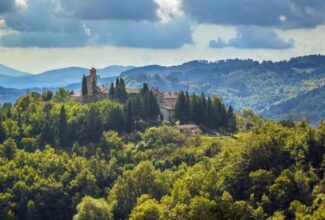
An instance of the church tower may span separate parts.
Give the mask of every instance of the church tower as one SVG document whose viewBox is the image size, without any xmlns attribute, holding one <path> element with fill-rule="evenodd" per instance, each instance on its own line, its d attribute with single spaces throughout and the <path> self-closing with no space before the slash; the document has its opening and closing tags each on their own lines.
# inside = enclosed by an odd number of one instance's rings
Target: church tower
<svg viewBox="0 0 325 220">
<path fill-rule="evenodd" d="M 91 68 L 93 69 L 90 69 L 90 75 L 86 77 L 87 83 L 87 87 L 88 93 L 89 95 L 93 95 L 96 88 L 95 88 L 97 85 L 97 73 L 95 68 Z"/>
</svg>

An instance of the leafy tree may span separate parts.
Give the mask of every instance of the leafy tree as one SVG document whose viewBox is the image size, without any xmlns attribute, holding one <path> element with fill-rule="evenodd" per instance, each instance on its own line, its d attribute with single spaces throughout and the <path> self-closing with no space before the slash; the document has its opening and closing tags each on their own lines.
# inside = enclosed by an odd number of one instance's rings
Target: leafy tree
<svg viewBox="0 0 325 220">
<path fill-rule="evenodd" d="M 5 141 L 4 141 L 2 145 L 0 145 L 0 156 L 4 157 L 10 160 L 14 158 L 15 155 L 17 150 L 17 146 L 15 140 L 11 138 L 10 138 Z"/>
<path fill-rule="evenodd" d="M 162 208 L 158 202 L 154 199 L 151 199 L 149 194 L 144 194 L 139 198 L 137 200 L 137 205 L 132 211 L 130 215 L 130 220 L 154 220 L 159 219 L 162 214 Z"/>
<path fill-rule="evenodd" d="M 112 213 L 111 212 L 111 208 L 104 199 L 95 199 L 89 196 L 87 196 L 82 199 L 81 203 L 78 204 L 77 209 L 77 213 L 73 218 L 73 220 L 108 220 L 113 219 Z"/>
<path fill-rule="evenodd" d="M 122 176 L 119 177 L 111 191 L 108 200 L 110 204 L 114 204 L 114 218 L 126 218 L 130 213 L 132 209 L 136 203 L 136 199 L 143 194 L 148 194 L 155 198 L 159 198 L 162 193 L 162 188 L 160 184 L 156 180 L 160 172 L 155 171 L 154 168 L 150 162 L 143 162 L 138 165 L 131 171 L 125 171 Z"/>
<path fill-rule="evenodd" d="M 42 95 L 42 100 L 45 101 L 50 101 L 51 100 L 53 96 L 53 92 L 51 90 L 47 90 L 43 92 Z"/>
</svg>

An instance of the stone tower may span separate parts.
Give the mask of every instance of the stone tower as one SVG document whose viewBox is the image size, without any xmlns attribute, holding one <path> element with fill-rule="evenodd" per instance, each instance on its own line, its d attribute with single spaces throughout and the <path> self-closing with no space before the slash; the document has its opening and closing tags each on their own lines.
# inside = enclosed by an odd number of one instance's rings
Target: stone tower
<svg viewBox="0 0 325 220">
<path fill-rule="evenodd" d="M 95 88 L 97 85 L 97 75 L 96 70 L 97 69 L 94 68 L 90 69 L 90 75 L 86 77 L 87 85 L 88 94 L 91 95 L 95 94 L 94 93 Z"/>
</svg>

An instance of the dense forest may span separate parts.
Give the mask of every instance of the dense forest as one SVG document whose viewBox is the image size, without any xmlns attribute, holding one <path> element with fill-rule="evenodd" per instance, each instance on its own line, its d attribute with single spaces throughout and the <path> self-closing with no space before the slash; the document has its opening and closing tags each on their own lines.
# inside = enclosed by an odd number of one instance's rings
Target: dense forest
<svg viewBox="0 0 325 220">
<path fill-rule="evenodd" d="M 317 127 L 310 126 L 303 120 L 295 123 L 289 120 L 276 122 L 262 119 L 248 109 L 235 115 L 231 107 L 226 107 L 219 99 L 181 93 L 176 110 L 177 119 L 180 123 L 195 122 L 208 130 L 218 130 L 218 135 L 208 133 L 188 136 L 176 129 L 169 123 L 160 123 L 155 99 L 146 84 L 137 97 L 127 98 L 124 94 L 123 83 L 119 82 L 110 87 L 114 94 L 110 100 L 97 101 L 85 104 L 81 104 L 70 99 L 71 92 L 61 89 L 56 92 L 30 93 L 18 99 L 15 105 L 4 104 L 0 109 L 0 219 L 72 219 L 76 220 L 101 219 L 256 219 L 325 219 L 325 183 L 324 179 L 325 165 L 325 124 L 322 120 Z"/>
</svg>

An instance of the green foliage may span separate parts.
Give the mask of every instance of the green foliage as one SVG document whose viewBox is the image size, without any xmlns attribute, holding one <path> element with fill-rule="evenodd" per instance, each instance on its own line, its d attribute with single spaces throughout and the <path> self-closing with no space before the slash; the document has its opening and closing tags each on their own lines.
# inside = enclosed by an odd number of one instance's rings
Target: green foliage
<svg viewBox="0 0 325 220">
<path fill-rule="evenodd" d="M 311 127 L 304 121 L 289 123 L 266 121 L 260 118 L 250 111 L 239 113 L 237 121 L 241 131 L 230 136 L 214 135 L 196 135 L 188 136 L 168 125 L 145 128 L 150 125 L 136 106 L 143 106 L 143 102 L 150 97 L 150 90 L 145 84 L 139 96 L 128 100 L 125 105 L 109 100 L 83 104 L 63 99 L 65 91 L 60 91 L 51 98 L 44 98 L 42 94 L 32 93 L 20 98 L 14 106 L 5 105 L 0 108 L 0 137 L 2 141 L 0 145 L 0 219 L 169 219 L 324 219 L 325 185 L 324 177 L 325 165 L 325 123 L 321 121 L 318 127 Z M 220 114 L 210 116 L 220 125 L 227 122 L 226 130 L 230 128 L 229 118 L 235 117 L 231 108 L 226 110 L 219 99 L 207 99 L 203 96 L 193 96 L 196 112 L 205 105 L 209 116 L 214 105 Z M 147 123 L 142 132 L 137 129 L 139 121 Z M 209 124 L 211 120 L 201 119 L 203 123 Z M 251 122 L 249 129 L 244 128 L 247 122 Z M 189 95 L 185 93 L 184 98 L 188 101 Z"/>
<path fill-rule="evenodd" d="M 237 130 L 237 120 L 232 107 L 230 105 L 227 111 L 225 106 L 218 97 L 214 97 L 213 100 L 209 97 L 207 99 L 203 93 L 199 96 L 193 93 L 194 94 L 190 97 L 188 93 L 185 94 L 182 90 L 179 95 L 178 100 L 176 104 L 175 114 L 175 118 L 184 124 L 193 122 L 206 128 L 216 130 L 222 131 L 226 131 L 231 134 Z"/>
<path fill-rule="evenodd" d="M 112 213 L 111 212 L 111 208 L 104 199 L 95 199 L 89 196 L 85 196 L 82 200 L 80 204 L 78 204 L 77 209 L 77 213 L 73 218 L 73 220 L 108 220 L 113 219 Z"/>
</svg>

